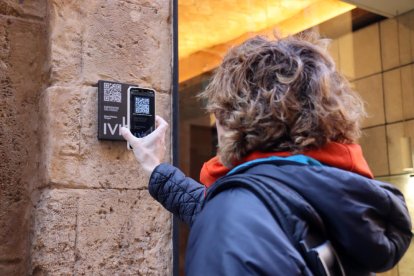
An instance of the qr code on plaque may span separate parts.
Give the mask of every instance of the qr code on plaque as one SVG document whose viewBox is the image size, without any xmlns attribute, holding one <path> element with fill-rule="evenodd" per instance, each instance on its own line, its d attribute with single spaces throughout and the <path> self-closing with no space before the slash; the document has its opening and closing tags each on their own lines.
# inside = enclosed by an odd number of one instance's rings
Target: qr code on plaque
<svg viewBox="0 0 414 276">
<path fill-rule="evenodd" d="M 144 98 L 136 97 L 135 104 L 135 113 L 145 114 L 149 114 L 150 113 L 149 106 L 150 103 L 148 98 Z"/>
<path fill-rule="evenodd" d="M 122 86 L 121 88 L 121 84 L 111 83 L 104 83 L 104 101 L 111 102 L 116 102 L 121 103 L 122 96 L 121 92 Z"/>
</svg>

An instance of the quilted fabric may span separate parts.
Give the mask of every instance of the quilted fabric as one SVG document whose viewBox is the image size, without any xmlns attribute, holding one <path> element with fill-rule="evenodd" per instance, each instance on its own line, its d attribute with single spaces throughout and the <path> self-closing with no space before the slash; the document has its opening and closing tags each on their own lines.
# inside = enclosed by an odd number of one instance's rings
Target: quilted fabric
<svg viewBox="0 0 414 276">
<path fill-rule="evenodd" d="M 152 197 L 162 204 L 167 210 L 178 216 L 181 220 L 190 225 L 191 226 L 201 209 L 201 206 L 204 200 L 205 186 L 186 176 L 179 170 L 171 165 L 166 163 L 163 163 L 155 168 L 150 178 L 149 185 L 149 191 Z"/>
</svg>

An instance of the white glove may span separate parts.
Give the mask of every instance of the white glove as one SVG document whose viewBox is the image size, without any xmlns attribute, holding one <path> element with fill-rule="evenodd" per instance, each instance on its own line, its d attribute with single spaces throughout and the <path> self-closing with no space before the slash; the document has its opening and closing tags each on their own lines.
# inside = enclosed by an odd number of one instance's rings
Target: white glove
<svg viewBox="0 0 414 276">
<path fill-rule="evenodd" d="M 121 128 L 121 134 L 129 143 L 133 150 L 135 157 L 138 162 L 142 167 L 146 173 L 150 176 L 154 169 L 163 161 L 165 154 L 166 150 L 165 139 L 165 134 L 169 126 L 167 122 L 161 117 L 157 115 L 155 119 L 156 123 L 156 128 L 153 132 L 146 136 L 142 138 L 138 138 L 133 135 L 128 128 L 124 127 Z"/>
</svg>

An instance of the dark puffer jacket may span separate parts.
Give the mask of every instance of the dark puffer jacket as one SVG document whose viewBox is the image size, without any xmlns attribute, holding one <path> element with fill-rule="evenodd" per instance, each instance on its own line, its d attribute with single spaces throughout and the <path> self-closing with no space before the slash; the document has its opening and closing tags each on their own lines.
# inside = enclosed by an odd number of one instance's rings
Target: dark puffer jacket
<svg viewBox="0 0 414 276">
<path fill-rule="evenodd" d="M 206 192 L 204 186 L 189 178 L 185 177 L 181 171 L 169 164 L 161 164 L 156 168 L 151 177 L 149 187 L 150 194 L 167 209 L 192 226 L 186 256 L 186 275 L 313 275 L 300 252 L 296 241 L 317 225 L 318 220 L 322 219 L 326 229 L 326 237 L 332 242 L 342 261 L 347 275 L 368 275 L 372 272 L 386 271 L 394 266 L 401 258 L 409 246 L 412 237 L 410 218 L 402 194 L 393 186 L 335 168 L 304 165 L 296 162 L 280 161 L 259 162 L 243 167 L 229 175 L 221 178 Z"/>
</svg>

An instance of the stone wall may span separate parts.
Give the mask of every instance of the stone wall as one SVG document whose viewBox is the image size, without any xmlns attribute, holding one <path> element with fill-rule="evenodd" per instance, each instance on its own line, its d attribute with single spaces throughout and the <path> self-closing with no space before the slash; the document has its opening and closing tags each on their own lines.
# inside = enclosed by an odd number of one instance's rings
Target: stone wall
<svg viewBox="0 0 414 276">
<path fill-rule="evenodd" d="M 414 148 L 414 48 L 414 10 L 394 18 L 385 20 L 368 26 L 355 32 L 350 32 L 333 40 L 331 52 L 340 71 L 350 80 L 365 102 L 368 116 L 362 125 L 363 129 L 363 136 L 360 141 L 367 161 L 376 177 L 400 174 L 404 173 L 401 155 L 401 137 L 411 137 L 412 148 Z"/>
<path fill-rule="evenodd" d="M 1 166 L 0 253 L 0 275 L 97 275 L 101 274 L 144 275 L 165 275 L 171 273 L 171 216 L 151 199 L 147 191 L 147 178 L 140 169 L 124 142 L 97 141 L 97 89 L 95 85 L 99 79 L 112 80 L 138 84 L 156 89 L 156 113 L 170 121 L 172 60 L 171 3 L 165 0 L 151 1 L 140 0 L 126 1 L 105 0 L 82 1 L 73 0 L 11 1 L 1 2 L 0 7 L 1 54 L 1 87 L 2 99 L 0 103 L 1 120 L 0 141 Z"/>
<path fill-rule="evenodd" d="M 39 140 L 39 108 L 38 103 L 41 92 L 46 86 L 47 73 L 46 12 L 46 1 L 26 1 L 19 5 L 18 1 L 6 0 L 0 2 L 0 275 L 25 275 L 29 256 L 28 248 L 30 243 L 29 234 L 31 210 L 31 191 L 39 180 L 40 145 Z"/>
</svg>

